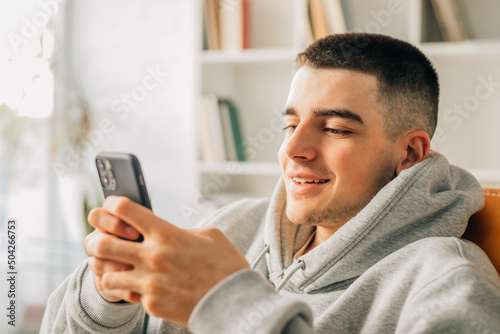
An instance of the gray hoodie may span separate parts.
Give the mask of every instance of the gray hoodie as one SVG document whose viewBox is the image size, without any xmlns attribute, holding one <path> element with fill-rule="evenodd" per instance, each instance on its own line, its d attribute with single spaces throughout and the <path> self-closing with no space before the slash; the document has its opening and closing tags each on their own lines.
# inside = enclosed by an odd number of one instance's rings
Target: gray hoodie
<svg viewBox="0 0 500 334">
<path fill-rule="evenodd" d="M 464 170 L 450 165 L 444 157 L 435 152 L 424 161 L 404 171 L 380 191 L 368 205 L 327 240 L 295 261 L 293 256 L 305 243 L 313 231 L 313 227 L 293 224 L 285 215 L 286 197 L 283 181 L 279 182 L 271 199 L 249 199 L 236 202 L 214 213 L 204 221 L 203 226 L 215 226 L 221 229 L 255 267 L 235 273 L 218 284 L 202 298 L 189 319 L 189 330 L 195 333 L 459 333 L 500 333 L 500 278 L 487 257 L 477 246 L 460 238 L 471 215 L 483 206 L 484 197 L 477 181 Z M 40 333 L 140 333 L 190 333 L 187 329 L 147 316 L 139 305 L 108 303 L 100 297 L 94 286 L 92 273 L 85 262 L 51 295 Z"/>
</svg>

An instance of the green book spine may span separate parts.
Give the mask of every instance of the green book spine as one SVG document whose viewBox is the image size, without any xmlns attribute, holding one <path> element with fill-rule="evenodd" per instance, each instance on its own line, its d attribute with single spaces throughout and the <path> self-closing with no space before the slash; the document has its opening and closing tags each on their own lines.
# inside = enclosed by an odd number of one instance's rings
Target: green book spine
<svg viewBox="0 0 500 334">
<path fill-rule="evenodd" d="M 236 107 L 230 100 L 226 101 L 229 108 L 231 123 L 233 131 L 234 141 L 236 148 L 237 157 L 238 161 L 246 161 L 245 151 L 243 144 L 243 137 L 239 120 L 238 111 Z"/>
</svg>

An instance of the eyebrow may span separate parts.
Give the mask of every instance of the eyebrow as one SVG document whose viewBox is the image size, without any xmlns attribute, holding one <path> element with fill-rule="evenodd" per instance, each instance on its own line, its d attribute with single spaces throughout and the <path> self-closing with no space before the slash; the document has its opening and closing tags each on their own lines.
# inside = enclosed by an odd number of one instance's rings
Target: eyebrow
<svg viewBox="0 0 500 334">
<path fill-rule="evenodd" d="M 349 110 L 343 109 L 317 109 L 312 111 L 315 118 L 324 117 L 338 117 L 354 121 L 358 123 L 363 125 L 365 124 L 362 119 L 360 115 Z M 292 108 L 286 108 L 282 114 L 284 116 L 289 115 L 293 116 L 297 116 L 296 110 Z"/>
</svg>

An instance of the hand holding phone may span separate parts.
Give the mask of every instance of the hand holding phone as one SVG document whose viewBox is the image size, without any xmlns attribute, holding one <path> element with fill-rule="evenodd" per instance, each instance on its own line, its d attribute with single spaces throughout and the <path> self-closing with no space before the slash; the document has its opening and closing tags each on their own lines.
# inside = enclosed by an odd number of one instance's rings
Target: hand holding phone
<svg viewBox="0 0 500 334">
<path fill-rule="evenodd" d="M 111 152 L 101 152 L 96 156 L 95 161 L 103 192 L 105 198 L 112 195 L 119 196 L 125 196 L 138 203 L 152 210 L 152 208 L 141 167 L 139 160 L 135 155 L 129 153 Z M 136 241 L 140 242 L 144 239 L 142 235 Z"/>
</svg>

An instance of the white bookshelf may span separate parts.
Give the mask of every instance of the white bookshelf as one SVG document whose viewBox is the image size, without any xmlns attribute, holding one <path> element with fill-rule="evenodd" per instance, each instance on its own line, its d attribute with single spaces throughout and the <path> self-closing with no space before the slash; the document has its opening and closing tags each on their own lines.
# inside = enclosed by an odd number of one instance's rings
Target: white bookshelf
<svg viewBox="0 0 500 334">
<path fill-rule="evenodd" d="M 500 40 L 488 39 L 483 40 L 470 40 L 454 43 L 432 42 L 423 43 L 419 45 L 420 49 L 426 54 L 431 57 L 451 57 L 470 56 L 474 56 L 479 58 L 490 55 L 493 56 L 500 56 Z"/>
<path fill-rule="evenodd" d="M 205 50 L 201 52 L 200 61 L 203 64 L 220 64 L 243 63 L 254 63 L 284 61 L 289 61 L 293 60 L 296 53 L 292 48 L 269 48 L 267 49 L 263 48 L 261 49 L 250 49 L 239 51 L 223 51 Z"/>
<path fill-rule="evenodd" d="M 382 24 L 373 14 L 388 10 L 388 1 L 382 0 L 342 1 L 348 31 L 367 31 L 362 28 L 379 23 L 380 32 L 411 42 L 421 49 L 433 62 L 440 78 L 441 90 L 440 115 L 438 127 L 444 131 L 447 139 L 442 142 L 433 141 L 433 148 L 445 154 L 451 162 L 470 170 L 484 186 L 500 186 L 500 154 L 494 146 L 496 129 L 500 123 L 500 89 L 480 104 L 476 110 L 456 129 L 443 118 L 445 112 L 474 93 L 480 76 L 487 78 L 490 74 L 500 83 L 500 23 L 491 12 L 500 12 L 500 3 L 492 0 L 485 1 L 480 5 L 475 5 L 463 0 L 465 25 L 470 35 L 467 41 L 449 44 L 435 39 L 437 24 L 434 17 L 429 16 L 430 0 L 407 0 L 401 2 L 402 10 L 391 16 L 389 24 Z M 283 106 L 293 74 L 293 61 L 298 51 L 304 50 L 303 35 L 294 23 L 302 15 L 300 1 L 275 0 L 271 1 L 253 0 L 252 23 L 253 49 L 236 52 L 210 51 L 201 50 L 198 55 L 200 84 L 199 93 L 212 92 L 220 96 L 233 99 L 239 109 L 244 137 L 257 136 Z M 230 184 L 222 190 L 220 197 L 229 200 L 233 193 L 235 198 L 265 194 L 270 194 L 280 174 L 280 168 L 277 161 L 277 154 L 283 135 L 275 132 L 274 138 L 248 162 L 198 163 L 198 174 L 200 189 L 211 180 L 211 175 L 228 174 L 231 179 Z M 239 172 L 228 172 L 229 164 Z"/>
</svg>

